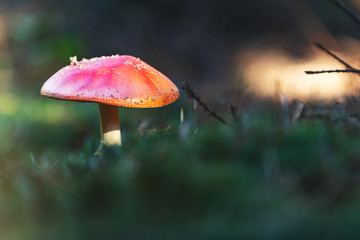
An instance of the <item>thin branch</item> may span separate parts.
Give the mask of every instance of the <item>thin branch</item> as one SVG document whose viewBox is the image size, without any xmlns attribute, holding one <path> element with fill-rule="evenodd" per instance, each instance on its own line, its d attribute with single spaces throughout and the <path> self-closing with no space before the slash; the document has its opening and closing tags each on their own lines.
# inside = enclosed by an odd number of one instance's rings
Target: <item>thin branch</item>
<svg viewBox="0 0 360 240">
<path fill-rule="evenodd" d="M 358 69 L 351 69 L 341 70 L 338 69 L 334 70 L 329 70 L 313 71 L 305 71 L 306 74 L 314 74 L 331 73 L 360 73 L 360 70 Z"/>
<path fill-rule="evenodd" d="M 348 69 L 350 69 L 354 70 L 354 68 L 349 64 L 339 57 L 329 50 L 319 43 L 314 43 L 315 46 L 329 55 L 338 61 L 342 64 Z"/>
<path fill-rule="evenodd" d="M 360 25 L 360 16 L 356 13 L 348 6 L 346 4 L 339 0 L 329 0 L 332 2 L 341 9 L 348 15 L 357 23 Z"/>
<path fill-rule="evenodd" d="M 322 50 L 344 65 L 347 69 L 345 70 L 337 70 L 339 69 L 334 70 L 330 70 L 312 71 L 305 71 L 306 74 L 312 74 L 333 73 L 355 73 L 360 74 L 360 70 L 359 69 L 355 69 L 350 65 L 320 44 L 315 42 L 315 46 Z M 353 11 L 350 7 L 345 4 L 340 0 L 329 0 L 337 6 L 352 18 L 356 23 L 360 24 L 360 15 L 359 15 Z"/>
<path fill-rule="evenodd" d="M 209 115 L 215 118 L 222 123 L 226 125 L 228 125 L 228 123 L 213 110 L 208 107 L 201 99 L 200 96 L 198 96 L 191 85 L 187 82 L 182 82 L 181 87 L 187 94 L 190 98 L 192 98 L 201 106 L 202 106 L 205 111 L 209 113 Z"/>
</svg>

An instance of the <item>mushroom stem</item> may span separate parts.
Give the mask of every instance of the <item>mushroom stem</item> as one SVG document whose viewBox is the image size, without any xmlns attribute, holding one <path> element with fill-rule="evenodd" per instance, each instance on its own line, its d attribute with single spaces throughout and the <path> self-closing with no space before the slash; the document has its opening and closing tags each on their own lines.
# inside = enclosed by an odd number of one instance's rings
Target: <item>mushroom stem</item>
<svg viewBox="0 0 360 240">
<path fill-rule="evenodd" d="M 116 145 L 121 146 L 121 136 L 119 119 L 118 110 L 118 106 L 107 105 L 103 104 L 99 104 L 100 123 L 101 129 L 101 143 L 107 146 L 109 146 Z"/>
</svg>

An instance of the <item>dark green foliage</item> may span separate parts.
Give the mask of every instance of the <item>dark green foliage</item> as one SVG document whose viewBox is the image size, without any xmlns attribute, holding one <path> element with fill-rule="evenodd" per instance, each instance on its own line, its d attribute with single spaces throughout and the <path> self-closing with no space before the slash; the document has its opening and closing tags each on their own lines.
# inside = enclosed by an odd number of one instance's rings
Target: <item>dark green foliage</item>
<svg viewBox="0 0 360 240">
<path fill-rule="evenodd" d="M 350 238 L 358 235 L 359 209 L 360 130 L 349 127 L 339 119 L 302 119 L 296 127 L 284 128 L 277 124 L 273 112 L 242 113 L 237 124 L 230 127 L 211 121 L 203 125 L 196 124 L 190 110 L 186 111 L 185 121 L 181 127 L 177 115 L 178 105 L 160 110 L 133 111 L 121 108 L 120 114 L 124 143 L 121 148 L 104 148 L 101 156 L 92 155 L 99 148 L 96 106 L 87 104 L 83 107 L 77 104 L 51 101 L 33 101 L 28 110 L 16 110 L 21 103 L 31 101 L 30 96 L 14 105 L 13 114 L 0 115 L 1 126 L 5 126 L 0 134 L 2 140 L 0 166 L 0 232 L 3 239 L 287 239 Z M 50 105 L 58 114 L 56 119 L 45 114 Z M 141 129 L 140 123 L 151 118 L 148 124 Z M 35 118 L 31 111 L 43 112 Z"/>
</svg>

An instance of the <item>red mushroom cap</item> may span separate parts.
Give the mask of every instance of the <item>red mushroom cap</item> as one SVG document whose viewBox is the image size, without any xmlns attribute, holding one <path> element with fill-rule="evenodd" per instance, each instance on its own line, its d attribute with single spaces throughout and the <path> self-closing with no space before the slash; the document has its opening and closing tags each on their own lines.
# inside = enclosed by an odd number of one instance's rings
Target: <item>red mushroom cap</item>
<svg viewBox="0 0 360 240">
<path fill-rule="evenodd" d="M 71 64 L 61 69 L 46 81 L 41 89 L 41 95 L 52 98 L 66 100 L 96 102 L 111 105 L 132 108 L 153 108 L 167 105 L 175 101 L 179 96 L 178 88 L 164 75 L 146 63 L 135 57 L 123 55 L 124 56 L 114 55 L 115 56 L 87 59 L 77 62 L 75 56 L 72 60 Z"/>
</svg>

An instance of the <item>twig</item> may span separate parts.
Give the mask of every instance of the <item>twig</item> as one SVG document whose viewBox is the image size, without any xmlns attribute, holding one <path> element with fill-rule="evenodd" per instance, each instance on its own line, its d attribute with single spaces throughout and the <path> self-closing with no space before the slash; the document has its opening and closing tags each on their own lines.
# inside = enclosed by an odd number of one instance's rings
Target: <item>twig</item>
<svg viewBox="0 0 360 240">
<path fill-rule="evenodd" d="M 349 64 L 332 52 L 319 43 L 314 43 L 316 47 L 323 51 L 338 61 L 346 67 L 348 69 L 342 70 L 330 70 L 312 71 L 305 71 L 306 74 L 312 74 L 331 73 L 355 73 L 360 74 L 360 70 L 354 68 Z"/>
<path fill-rule="evenodd" d="M 339 0 L 329 0 L 332 2 L 341 9 L 353 19 L 356 23 L 360 24 L 360 16 L 356 13 L 348 6 L 341 1 Z"/>
<path fill-rule="evenodd" d="M 208 107 L 201 99 L 196 93 L 191 85 L 187 82 L 182 82 L 181 87 L 187 94 L 190 98 L 192 98 L 201 106 L 202 106 L 205 111 L 209 113 L 209 115 L 215 118 L 222 123 L 226 125 L 228 125 L 228 123 L 213 110 Z"/>
<path fill-rule="evenodd" d="M 354 68 L 349 64 L 339 57 L 329 50 L 319 43 L 314 43 L 315 46 L 329 55 L 338 61 L 342 64 L 348 69 L 350 69 L 354 70 Z"/>
<path fill-rule="evenodd" d="M 331 70 L 311 71 L 305 71 L 306 74 L 312 74 L 331 73 L 355 73 L 360 74 L 360 70 L 359 69 L 355 69 L 350 65 L 346 62 L 320 44 L 315 42 L 315 46 L 322 50 L 344 65 L 347 69 L 345 70 Z M 359 15 L 353 11 L 350 7 L 345 4 L 340 0 L 328 0 L 332 2 L 341 9 L 347 14 L 356 22 L 360 25 L 360 15 Z"/>
<path fill-rule="evenodd" d="M 305 71 L 306 74 L 314 74 L 331 73 L 360 73 L 360 70 L 358 69 L 349 69 L 343 70 L 338 69 L 334 70 L 329 70 L 313 71 Z"/>
</svg>

